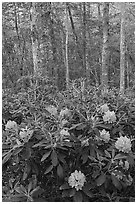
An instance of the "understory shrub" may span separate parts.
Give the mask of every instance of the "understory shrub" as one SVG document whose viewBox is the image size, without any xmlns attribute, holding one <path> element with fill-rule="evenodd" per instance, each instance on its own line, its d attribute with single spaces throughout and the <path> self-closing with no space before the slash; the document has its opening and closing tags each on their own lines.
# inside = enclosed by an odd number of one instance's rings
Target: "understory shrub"
<svg viewBox="0 0 137 204">
<path fill-rule="evenodd" d="M 71 86 L 69 90 L 60 92 L 54 91 L 52 93 L 45 89 L 34 86 L 24 91 L 22 90 L 15 94 L 3 93 L 3 201 L 75 201 L 79 202 L 84 201 L 134 201 L 134 188 L 135 174 L 134 170 L 135 144 L 135 118 L 134 95 L 128 93 L 123 96 L 119 94 L 119 90 L 113 89 L 109 90 L 107 94 L 102 95 L 100 89 L 95 87 L 89 87 L 82 89 L 82 86 L 77 83 Z"/>
</svg>

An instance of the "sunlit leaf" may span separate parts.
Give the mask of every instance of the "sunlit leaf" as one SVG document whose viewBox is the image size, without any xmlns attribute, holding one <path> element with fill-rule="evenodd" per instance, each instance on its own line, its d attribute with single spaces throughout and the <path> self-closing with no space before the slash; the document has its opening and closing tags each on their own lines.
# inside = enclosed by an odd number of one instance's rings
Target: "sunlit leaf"
<svg viewBox="0 0 137 204">
<path fill-rule="evenodd" d="M 42 162 L 46 159 L 48 158 L 51 153 L 51 150 L 47 152 L 42 156 L 41 161 Z"/>
<path fill-rule="evenodd" d="M 102 173 L 96 180 L 97 186 L 101 186 L 105 181 L 106 179 L 106 175 Z"/>
<path fill-rule="evenodd" d="M 48 174 L 53 168 L 53 165 L 50 165 L 44 173 L 44 174 Z"/>
</svg>

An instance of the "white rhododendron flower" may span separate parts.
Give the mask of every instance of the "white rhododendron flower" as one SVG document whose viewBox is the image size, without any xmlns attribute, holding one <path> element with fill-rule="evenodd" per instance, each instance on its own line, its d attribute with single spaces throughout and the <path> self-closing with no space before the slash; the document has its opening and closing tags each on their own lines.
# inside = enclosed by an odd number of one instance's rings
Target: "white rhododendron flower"
<svg viewBox="0 0 137 204">
<path fill-rule="evenodd" d="M 19 134 L 21 140 L 22 139 L 24 141 L 28 141 L 26 140 L 30 139 L 31 135 L 32 137 L 33 131 L 26 128 L 27 129 L 23 129 L 23 127 Z"/>
<path fill-rule="evenodd" d="M 67 124 L 68 122 L 68 121 L 64 119 L 64 120 L 61 121 L 61 125 L 63 126 Z"/>
<path fill-rule="evenodd" d="M 86 140 L 81 141 L 81 146 L 89 146 L 89 139 L 84 139 Z"/>
<path fill-rule="evenodd" d="M 115 147 L 120 151 L 124 152 L 125 153 L 129 153 L 131 150 L 131 140 L 125 136 L 126 137 L 121 136 L 120 139 L 119 137 L 115 144 Z"/>
<path fill-rule="evenodd" d="M 127 171 L 129 168 L 129 162 L 127 161 L 125 161 L 125 166 L 124 167 Z"/>
<path fill-rule="evenodd" d="M 64 136 L 70 136 L 70 134 L 67 129 L 62 129 L 60 132 L 61 135 Z"/>
<path fill-rule="evenodd" d="M 108 111 L 109 109 L 108 105 L 106 104 L 105 104 L 101 106 L 101 112 L 103 112 L 103 113 Z"/>
<path fill-rule="evenodd" d="M 68 179 L 68 182 L 69 184 L 72 188 L 75 187 L 77 191 L 80 190 L 82 190 L 82 186 L 83 188 L 85 181 L 86 183 L 86 178 L 84 174 L 80 171 L 78 172 L 76 169 L 74 173 L 71 173 L 71 175 Z"/>
<path fill-rule="evenodd" d="M 5 130 L 12 130 L 17 131 L 18 129 L 17 123 L 14 121 L 9 120 L 5 126 Z"/>
<path fill-rule="evenodd" d="M 122 165 L 124 164 L 122 160 L 120 160 L 119 163 L 120 166 L 124 166 Z"/>
<path fill-rule="evenodd" d="M 100 130 L 100 136 L 101 140 L 102 140 L 106 143 L 108 143 L 110 139 L 110 135 L 109 132 L 107 132 L 104 128 L 101 132 Z"/>
<path fill-rule="evenodd" d="M 105 115 L 103 117 L 104 122 L 106 122 L 111 123 L 116 122 L 116 117 L 114 111 L 109 111 L 109 109 L 106 113 L 105 111 Z"/>
<path fill-rule="evenodd" d="M 60 117 L 69 116 L 70 116 L 70 110 L 67 108 L 63 109 L 60 111 Z"/>
<path fill-rule="evenodd" d="M 49 105 L 51 106 L 47 106 L 46 109 L 47 111 L 51 113 L 51 115 L 52 115 L 56 116 L 57 114 L 57 108 L 55 106 Z"/>
</svg>

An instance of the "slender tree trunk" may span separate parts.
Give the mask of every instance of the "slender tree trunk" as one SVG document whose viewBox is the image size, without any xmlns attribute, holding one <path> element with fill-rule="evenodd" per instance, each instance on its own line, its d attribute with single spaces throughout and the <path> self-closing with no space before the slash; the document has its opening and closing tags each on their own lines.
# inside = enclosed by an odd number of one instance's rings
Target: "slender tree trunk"
<svg viewBox="0 0 137 204">
<path fill-rule="evenodd" d="M 15 27 L 18 40 L 18 44 L 19 50 L 18 51 L 19 55 L 18 60 L 20 72 L 20 75 L 23 76 L 23 72 L 22 59 L 24 53 L 22 52 L 21 47 L 21 41 L 19 33 L 19 27 L 18 23 L 19 25 L 18 21 L 19 15 L 17 15 L 17 8 L 18 10 L 17 4 L 18 3 L 14 2 L 14 8 L 15 22 L 14 20 L 15 24 Z"/>
<path fill-rule="evenodd" d="M 86 77 L 88 77 L 88 75 L 86 65 L 86 5 L 84 1 L 83 4 L 83 67 L 85 74 Z"/>
<path fill-rule="evenodd" d="M 54 28 L 54 22 L 53 17 L 51 13 L 51 11 L 49 16 L 50 18 L 50 23 L 51 27 L 50 31 L 51 41 L 52 46 L 53 60 L 54 67 L 52 71 L 52 73 L 55 78 L 55 83 L 58 88 L 58 70 L 57 55 L 57 51 L 56 42 Z M 52 5 L 50 1 L 50 10 L 52 10 Z"/>
<path fill-rule="evenodd" d="M 108 84 L 108 65 L 109 53 L 108 48 L 109 32 L 109 3 L 104 2 L 106 3 L 104 3 L 103 14 L 103 40 L 102 55 L 102 81 L 103 93 L 106 92 L 107 92 Z"/>
<path fill-rule="evenodd" d="M 125 3 L 121 3 L 121 22 L 120 37 L 120 90 L 121 94 L 124 94 L 125 88 L 125 25 L 124 27 L 125 21 Z"/>
<path fill-rule="evenodd" d="M 66 39 L 65 46 L 66 50 L 65 48 L 66 54 L 65 56 L 66 60 L 65 59 L 66 62 L 66 88 L 69 88 L 69 72 L 68 57 L 68 34 L 69 36 L 68 31 L 68 17 L 67 6 L 67 2 L 66 5 L 66 23 L 65 21 L 66 29 Z"/>
<path fill-rule="evenodd" d="M 34 71 L 34 75 L 37 75 L 38 69 L 38 35 L 36 25 L 36 21 L 37 17 L 36 13 L 35 4 L 33 1 L 31 4 L 30 15 L 31 31 L 31 37 L 32 47 L 33 63 Z"/>
<path fill-rule="evenodd" d="M 69 3 L 66 3 L 67 8 L 70 20 L 73 33 L 74 37 L 75 37 L 76 49 L 77 52 L 80 58 L 82 65 L 83 67 L 83 58 L 81 50 L 81 48 L 78 41 L 78 37 L 76 33 L 75 27 L 72 15 Z"/>
</svg>

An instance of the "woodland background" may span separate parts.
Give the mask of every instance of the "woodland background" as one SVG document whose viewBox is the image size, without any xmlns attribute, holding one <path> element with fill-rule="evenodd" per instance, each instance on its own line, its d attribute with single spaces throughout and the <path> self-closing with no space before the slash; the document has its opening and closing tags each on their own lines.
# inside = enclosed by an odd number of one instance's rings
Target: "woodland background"
<svg viewBox="0 0 137 204">
<path fill-rule="evenodd" d="M 6 2 L 2 4 L 2 64 L 3 88 L 16 87 L 19 79 L 35 74 L 50 78 L 60 90 L 64 89 L 69 81 L 81 78 L 85 78 L 93 85 L 99 85 L 102 83 L 112 86 L 119 87 L 121 82 L 121 89 L 126 87 L 127 88 L 134 86 L 135 70 L 135 2 L 129 2 L 123 3 L 115 2 L 108 3 L 94 2 L 69 2 L 71 3 L 57 2 L 34 3 L 26 2 Z"/>
</svg>

